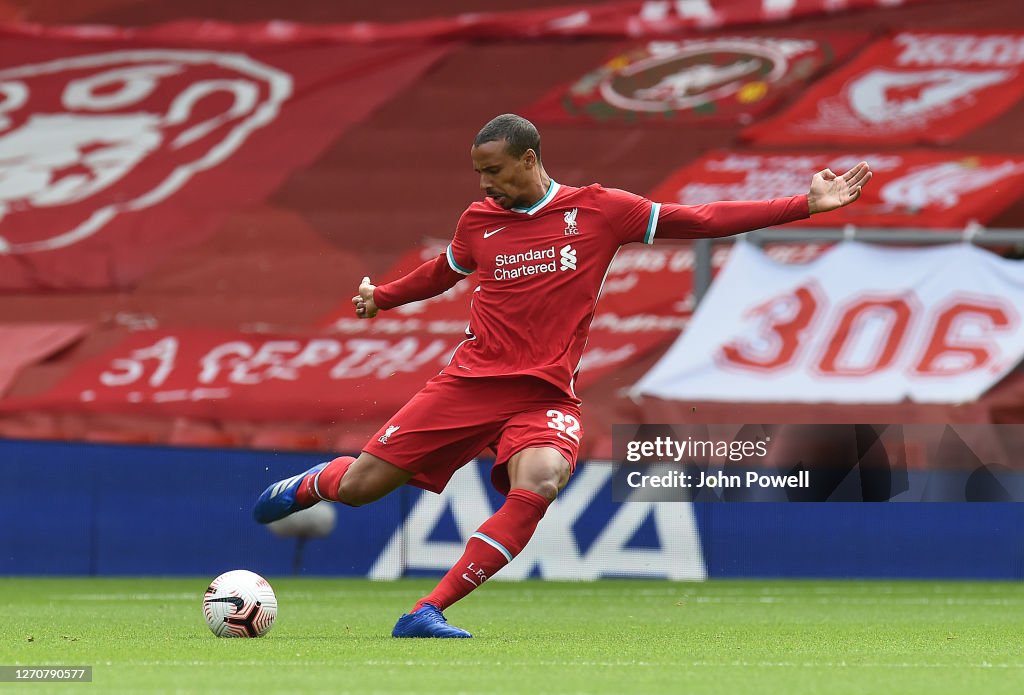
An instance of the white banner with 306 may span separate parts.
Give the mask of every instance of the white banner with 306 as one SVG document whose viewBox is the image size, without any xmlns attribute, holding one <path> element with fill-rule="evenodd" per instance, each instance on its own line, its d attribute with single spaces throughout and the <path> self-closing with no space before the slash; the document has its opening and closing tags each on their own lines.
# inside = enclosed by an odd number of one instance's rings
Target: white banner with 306
<svg viewBox="0 0 1024 695">
<path fill-rule="evenodd" d="M 975 400 L 1014 368 L 1024 355 L 1024 332 L 1019 315 L 1024 303 L 1024 264 L 966 244 L 932 248 L 894 249 L 849 242 L 840 244 L 811 263 L 796 265 L 778 264 L 752 245 L 739 243 L 689 325 L 661 360 L 635 386 L 637 394 L 680 400 L 784 402 L 887 403 L 908 399 L 919 402 L 954 403 Z"/>
</svg>

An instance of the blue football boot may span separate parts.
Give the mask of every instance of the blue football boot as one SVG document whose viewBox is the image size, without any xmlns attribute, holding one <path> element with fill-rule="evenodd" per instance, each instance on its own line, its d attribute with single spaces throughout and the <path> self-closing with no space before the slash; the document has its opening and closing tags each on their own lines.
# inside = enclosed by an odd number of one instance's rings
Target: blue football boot
<svg viewBox="0 0 1024 695">
<path fill-rule="evenodd" d="M 424 604 L 421 608 L 412 613 L 402 615 L 397 622 L 391 635 L 396 638 L 468 638 L 472 637 L 471 633 L 457 627 L 449 625 L 439 609 L 431 604 Z"/>
<path fill-rule="evenodd" d="M 253 516 L 256 521 L 262 524 L 267 524 L 284 518 L 295 512 L 307 507 L 300 506 L 296 501 L 296 493 L 301 483 L 308 475 L 317 473 L 327 466 L 329 462 L 323 462 L 302 473 L 277 482 L 269 486 L 259 497 L 253 509 Z"/>
</svg>

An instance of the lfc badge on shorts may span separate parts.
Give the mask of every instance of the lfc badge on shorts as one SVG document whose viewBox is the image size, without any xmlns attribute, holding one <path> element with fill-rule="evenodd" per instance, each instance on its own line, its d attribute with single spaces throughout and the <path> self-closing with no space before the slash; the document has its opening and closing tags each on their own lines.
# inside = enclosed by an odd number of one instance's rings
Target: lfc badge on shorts
<svg viewBox="0 0 1024 695">
<path fill-rule="evenodd" d="M 396 425 L 388 426 L 384 434 L 379 437 L 378 440 L 381 444 L 387 444 L 389 439 L 396 431 L 400 429 L 400 426 Z"/>
</svg>

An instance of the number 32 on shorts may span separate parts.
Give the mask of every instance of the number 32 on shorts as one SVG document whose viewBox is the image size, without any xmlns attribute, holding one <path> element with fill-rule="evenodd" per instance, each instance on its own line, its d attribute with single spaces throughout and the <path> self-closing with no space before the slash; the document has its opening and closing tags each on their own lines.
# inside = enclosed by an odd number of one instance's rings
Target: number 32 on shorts
<svg viewBox="0 0 1024 695">
<path fill-rule="evenodd" d="M 579 420 L 572 415 L 562 413 L 561 411 L 552 409 L 547 411 L 546 415 L 549 419 L 547 426 L 558 431 L 558 436 L 564 436 L 579 444 L 579 431 L 581 426 Z"/>
</svg>

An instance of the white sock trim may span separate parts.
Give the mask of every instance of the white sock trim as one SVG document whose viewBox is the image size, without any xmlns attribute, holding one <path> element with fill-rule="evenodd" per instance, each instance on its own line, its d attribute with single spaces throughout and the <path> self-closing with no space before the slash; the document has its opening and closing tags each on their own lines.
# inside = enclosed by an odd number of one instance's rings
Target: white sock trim
<svg viewBox="0 0 1024 695">
<path fill-rule="evenodd" d="M 314 478 L 313 485 L 314 491 L 317 496 L 323 501 L 333 501 L 329 500 L 322 495 L 319 489 L 318 483 L 320 475 L 325 469 L 321 469 L 321 470 L 317 472 Z"/>
<path fill-rule="evenodd" d="M 479 532 L 476 532 L 471 535 L 471 538 L 476 538 L 490 545 L 503 554 L 508 562 L 511 562 L 513 558 L 512 554 L 500 543 Z"/>
</svg>

